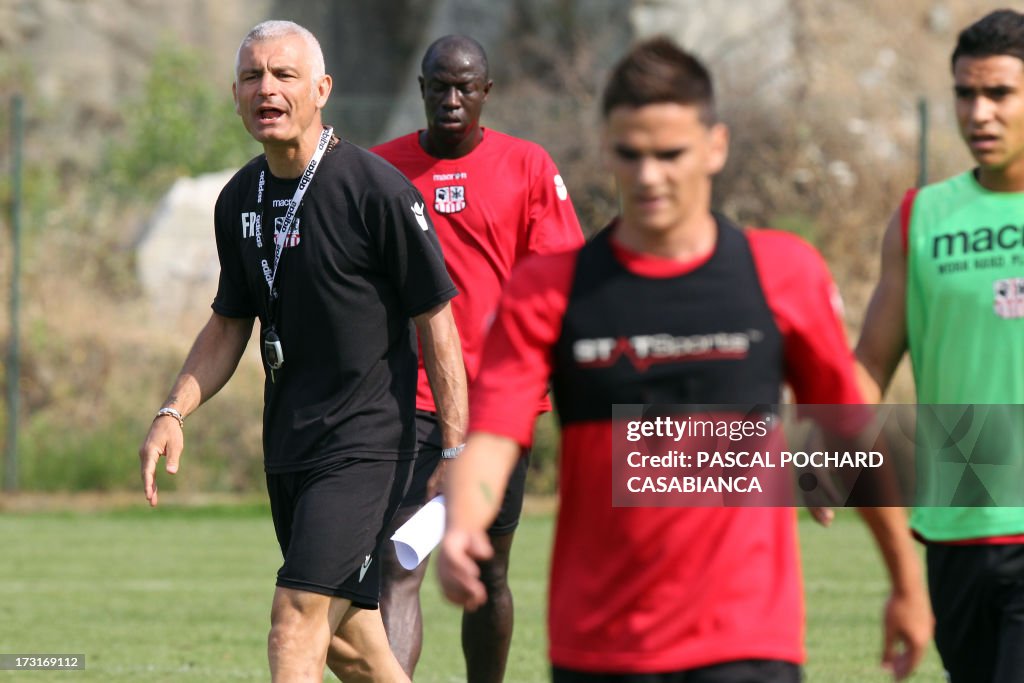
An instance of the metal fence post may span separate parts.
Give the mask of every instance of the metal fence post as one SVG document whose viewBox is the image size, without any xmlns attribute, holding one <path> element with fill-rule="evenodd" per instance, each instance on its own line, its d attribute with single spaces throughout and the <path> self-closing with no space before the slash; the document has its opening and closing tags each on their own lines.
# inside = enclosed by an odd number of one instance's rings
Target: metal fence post
<svg viewBox="0 0 1024 683">
<path fill-rule="evenodd" d="M 927 184 L 928 178 L 928 137 L 929 121 L 928 102 L 926 98 L 922 96 L 918 101 L 919 134 L 918 155 L 918 167 L 917 186 L 922 187 Z"/>
<path fill-rule="evenodd" d="M 18 434 L 20 355 L 19 345 L 20 329 L 20 278 L 21 256 L 21 195 L 23 127 L 23 99 L 19 94 L 12 97 L 12 167 L 11 200 L 12 263 L 10 293 L 9 340 L 6 367 L 7 393 L 7 422 L 3 487 L 4 491 L 16 491 L 18 487 Z"/>
</svg>

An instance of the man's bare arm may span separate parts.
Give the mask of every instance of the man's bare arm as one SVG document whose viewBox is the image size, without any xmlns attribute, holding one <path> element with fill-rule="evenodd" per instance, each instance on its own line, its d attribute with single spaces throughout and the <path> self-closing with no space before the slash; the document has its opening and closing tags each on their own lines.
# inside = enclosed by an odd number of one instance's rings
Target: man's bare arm
<svg viewBox="0 0 1024 683">
<path fill-rule="evenodd" d="M 414 318 L 417 327 L 425 367 L 437 410 L 443 448 L 455 447 L 464 443 L 468 424 L 467 383 L 459 336 L 448 302 Z M 427 497 L 432 497 L 439 492 L 447 470 L 447 462 L 443 460 L 428 483 Z"/>
<path fill-rule="evenodd" d="M 911 674 L 922 658 L 933 634 L 934 620 L 919 558 L 913 543 L 903 507 L 874 507 L 857 509 L 873 534 L 889 574 L 891 589 L 883 617 L 883 643 L 882 664 L 891 670 L 896 680 L 902 680 Z"/>
<path fill-rule="evenodd" d="M 855 352 L 858 363 L 858 376 L 859 384 L 867 402 L 878 403 L 886 390 L 907 347 L 906 318 L 906 285 L 907 271 L 900 215 L 898 210 L 889 221 L 883 240 L 880 277 L 870 301 Z"/>
<path fill-rule="evenodd" d="M 486 600 L 486 589 L 480 580 L 477 561 L 489 558 L 493 551 L 487 535 L 487 529 L 498 513 L 509 477 L 521 453 L 520 444 L 506 437 L 486 433 L 474 432 L 470 437 L 464 452 L 452 465 L 445 488 L 447 519 L 445 534 L 441 544 L 438 563 L 438 571 L 443 591 L 449 600 L 473 611 Z"/>
<path fill-rule="evenodd" d="M 164 406 L 178 411 L 184 418 L 223 387 L 235 370 L 251 334 L 254 320 L 250 318 L 245 319 L 229 318 L 214 313 L 196 338 Z M 177 472 L 183 447 L 182 427 L 174 417 L 166 416 L 154 420 L 139 450 L 140 463 L 145 495 L 151 506 L 158 504 L 158 491 L 155 479 L 157 460 L 162 456 L 166 457 L 166 472 L 173 474 Z"/>
</svg>

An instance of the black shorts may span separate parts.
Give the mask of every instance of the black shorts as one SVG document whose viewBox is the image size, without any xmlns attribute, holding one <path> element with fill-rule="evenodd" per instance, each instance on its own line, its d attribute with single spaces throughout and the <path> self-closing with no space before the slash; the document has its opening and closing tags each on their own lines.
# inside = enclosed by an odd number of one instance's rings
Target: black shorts
<svg viewBox="0 0 1024 683">
<path fill-rule="evenodd" d="M 951 683 L 1024 683 L 1024 544 L 986 545 L 947 545 L 935 543 L 927 546 L 927 566 L 929 590 L 936 620 L 935 642 Z"/>
<path fill-rule="evenodd" d="M 402 508 L 418 508 L 426 503 L 427 483 L 440 461 L 442 444 L 440 431 L 436 414 L 418 409 L 416 413 L 417 431 L 417 453 L 415 466 L 409 490 L 401 504 Z M 495 520 L 488 530 L 489 535 L 496 536 L 506 535 L 515 532 L 520 520 L 523 504 L 530 451 L 525 448 L 509 479 L 501 507 Z"/>
<path fill-rule="evenodd" d="M 608 674 L 581 672 L 552 667 L 552 683 L 800 683 L 802 676 L 801 669 L 797 664 L 775 660 L 739 660 L 694 669 L 672 672 L 645 674 Z"/>
<path fill-rule="evenodd" d="M 412 460 L 375 460 L 347 458 L 310 470 L 266 475 L 275 531 L 285 560 L 277 575 L 277 586 L 349 599 L 356 607 L 376 609 L 379 601 L 380 579 L 377 549 L 383 538 L 385 528 L 397 510 L 409 478 Z"/>
</svg>

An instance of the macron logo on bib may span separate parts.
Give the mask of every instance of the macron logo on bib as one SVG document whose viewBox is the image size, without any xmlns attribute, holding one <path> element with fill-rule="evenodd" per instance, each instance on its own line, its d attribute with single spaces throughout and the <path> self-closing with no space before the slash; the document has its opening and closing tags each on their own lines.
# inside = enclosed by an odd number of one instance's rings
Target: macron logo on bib
<svg viewBox="0 0 1024 683">
<path fill-rule="evenodd" d="M 418 224 L 423 231 L 428 231 L 429 227 L 426 219 L 424 215 L 424 210 L 425 206 L 423 203 L 417 202 L 410 207 Z"/>
</svg>

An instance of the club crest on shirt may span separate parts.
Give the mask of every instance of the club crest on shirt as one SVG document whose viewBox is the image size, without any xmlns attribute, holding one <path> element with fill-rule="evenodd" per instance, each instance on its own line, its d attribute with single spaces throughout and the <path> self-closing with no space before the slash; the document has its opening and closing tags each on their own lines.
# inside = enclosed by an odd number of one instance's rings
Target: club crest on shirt
<svg viewBox="0 0 1024 683">
<path fill-rule="evenodd" d="M 993 283 L 994 295 L 994 308 L 996 315 L 1005 319 L 1024 318 L 1024 278 L 1007 278 L 998 280 Z"/>
<path fill-rule="evenodd" d="M 457 213 L 463 211 L 466 207 L 466 201 L 465 186 L 444 186 L 435 188 L 435 199 L 434 208 L 438 213 L 445 214 Z"/>
<path fill-rule="evenodd" d="M 296 247 L 300 241 L 300 219 L 296 217 L 290 234 L 284 244 L 284 248 Z M 274 238 L 276 243 L 283 228 L 284 222 L 284 217 L 275 217 L 274 222 Z"/>
</svg>

